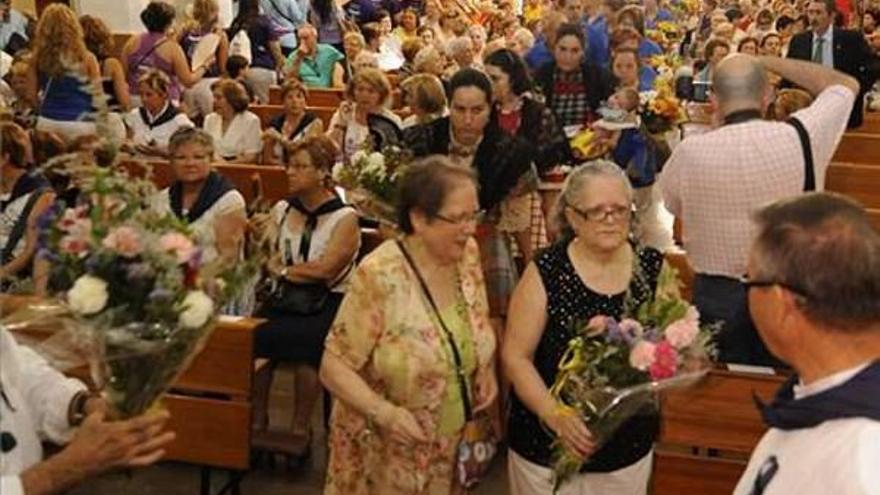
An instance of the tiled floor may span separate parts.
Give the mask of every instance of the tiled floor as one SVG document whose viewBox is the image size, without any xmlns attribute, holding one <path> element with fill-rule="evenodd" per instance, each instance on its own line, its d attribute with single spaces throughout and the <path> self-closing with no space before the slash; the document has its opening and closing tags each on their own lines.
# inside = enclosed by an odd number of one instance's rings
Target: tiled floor
<svg viewBox="0 0 880 495">
<path fill-rule="evenodd" d="M 173 462 L 167 462 L 152 467 L 125 473 L 113 473 L 90 481 L 70 493 L 73 495 L 191 495 L 199 493 L 200 471 L 196 466 Z M 325 435 L 319 410 L 314 423 L 313 456 L 307 465 L 298 470 L 288 471 L 282 465 L 280 458 L 274 469 L 266 466 L 251 469 L 242 482 L 242 494 L 247 495 L 317 495 L 322 493 L 326 461 Z M 289 418 L 293 401 L 292 392 L 292 374 L 282 368 L 278 373 L 272 395 L 271 419 L 273 424 L 284 424 L 283 418 Z M 477 495 L 504 494 L 508 492 L 506 478 L 506 459 L 499 456 L 486 480 L 472 493 Z M 213 475 L 213 493 L 217 492 L 226 479 L 226 474 L 218 472 Z"/>
</svg>

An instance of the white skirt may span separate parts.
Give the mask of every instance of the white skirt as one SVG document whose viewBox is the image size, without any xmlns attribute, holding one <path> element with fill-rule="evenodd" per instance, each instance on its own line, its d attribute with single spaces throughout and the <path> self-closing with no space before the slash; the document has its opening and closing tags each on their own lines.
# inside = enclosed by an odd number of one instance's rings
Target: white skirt
<svg viewBox="0 0 880 495">
<path fill-rule="evenodd" d="M 573 476 L 559 488 L 558 495 L 646 495 L 653 464 L 653 450 L 636 463 L 621 469 L 606 473 L 583 473 Z M 552 469 L 530 462 L 512 450 L 508 448 L 508 470 L 511 495 L 553 495 L 553 478 Z"/>
</svg>

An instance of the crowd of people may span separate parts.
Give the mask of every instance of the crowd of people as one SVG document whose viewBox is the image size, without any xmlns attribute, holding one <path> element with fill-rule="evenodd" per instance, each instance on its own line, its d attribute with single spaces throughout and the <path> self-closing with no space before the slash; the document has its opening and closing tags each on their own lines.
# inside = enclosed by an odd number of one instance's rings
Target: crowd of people
<svg viewBox="0 0 880 495">
<path fill-rule="evenodd" d="M 255 331 L 255 355 L 269 361 L 255 379 L 254 447 L 301 461 L 311 453 L 311 420 L 323 387 L 334 399 L 327 405 L 329 459 L 325 493 L 460 493 L 456 451 L 466 424 L 479 415 L 491 417 L 497 436 L 506 436 L 509 484 L 514 495 L 554 493 L 551 452 L 558 444 L 587 462 L 559 493 L 647 493 L 659 423 L 657 413 L 636 415 L 600 448 L 584 423 L 549 394 L 576 323 L 600 314 L 621 318 L 632 304 L 652 299 L 674 240 L 660 214 L 661 204 L 682 222 L 684 250 L 696 274 L 692 299 L 705 321 L 724 324 L 717 340 L 723 361 L 791 367 L 800 378 L 763 412 L 773 428 L 757 450 L 735 493 L 878 493 L 872 468 L 880 463 L 880 378 L 880 238 L 858 205 L 843 197 L 819 192 L 840 137 L 880 103 L 880 5 L 829 0 L 726 0 L 625 2 L 621 0 L 497 0 L 480 4 L 398 0 L 241 0 L 230 26 L 220 26 L 218 0 L 193 0 L 184 13 L 162 0 L 154 0 L 140 13 L 144 28 L 115 50 L 113 35 L 102 20 L 54 2 L 32 20 L 0 0 L 0 241 L 2 286 L 44 295 L 63 290 L 37 249 L 39 218 L 51 205 L 88 203 L 73 183 L 42 168 L 66 152 L 86 154 L 98 166 L 115 166 L 104 150 L 110 142 L 128 159 L 169 161 L 174 181 L 151 200 L 152 208 L 187 220 L 203 245 L 203 256 L 236 264 L 249 236 L 268 239 L 273 250 L 260 276 L 274 292 L 288 284 L 322 291 L 324 297 L 309 306 L 252 288 L 224 311 L 266 319 Z M 104 403 L 81 395 L 82 385 L 62 378 L 2 330 L 2 493 L 54 493 L 111 468 L 153 463 L 172 437 L 161 432 L 166 416 L 148 416 L 124 422 L 104 421 Z M 333 180 L 333 168 L 350 166 L 360 151 L 383 140 L 410 151 L 416 161 L 398 181 L 397 233 L 363 257 L 363 214 L 345 201 Z M 665 76 L 671 58 L 675 94 L 698 110 L 710 102 L 710 123 L 694 135 L 648 128 L 644 99 Z M 287 175 L 288 197 L 262 210 L 211 165 L 219 163 L 281 166 Z M 274 371 L 282 363 L 293 363 L 296 404 L 287 430 L 271 429 L 267 412 Z M 821 455 L 798 456 L 831 437 L 851 476 L 803 479 L 823 463 Z M 315 88 L 343 90 L 343 100 L 325 123 L 307 103 Z M 35 433 L 60 442 L 83 423 L 63 455 L 43 462 Z M 546 205 L 538 184 L 566 172 L 557 204 Z M 252 105 L 268 104 L 275 88 L 280 96 L 279 112 L 264 129 Z M 755 492 L 769 459 L 787 468 Z M 97 436 L 122 457 L 111 459 L 86 443 Z M 573 143 L 584 131 L 594 134 L 593 155 Z M 847 451 L 840 440 L 860 440 L 861 450 Z"/>
</svg>

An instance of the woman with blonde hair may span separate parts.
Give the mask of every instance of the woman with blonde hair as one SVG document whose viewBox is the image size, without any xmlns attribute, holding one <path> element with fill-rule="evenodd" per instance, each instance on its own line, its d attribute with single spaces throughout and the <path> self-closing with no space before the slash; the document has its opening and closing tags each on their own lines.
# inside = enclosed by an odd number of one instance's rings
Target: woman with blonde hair
<svg viewBox="0 0 880 495">
<path fill-rule="evenodd" d="M 159 70 L 151 70 L 144 73 L 138 81 L 138 91 L 140 95 L 141 106 L 130 111 L 125 117 L 125 123 L 128 129 L 129 138 L 123 149 L 129 151 L 151 156 L 166 156 L 170 138 L 176 131 L 183 127 L 190 127 L 194 125 L 187 115 L 179 110 L 170 99 L 169 91 L 171 83 L 167 75 Z"/>
<path fill-rule="evenodd" d="M 218 25 L 219 13 L 219 8 L 217 0 L 194 0 L 192 7 L 192 20 L 184 29 L 180 37 L 180 43 L 188 61 L 192 66 L 192 58 L 197 48 L 203 40 L 209 37 L 217 37 L 218 41 L 214 53 L 214 63 L 209 66 L 203 78 L 197 83 L 183 92 L 183 100 L 187 114 L 192 118 L 203 117 L 212 111 L 212 98 L 211 87 L 221 75 L 226 65 L 229 49 L 229 41 L 225 31 Z"/>
<path fill-rule="evenodd" d="M 33 101 L 38 101 L 37 129 L 57 133 L 68 142 L 82 135 L 96 133 L 96 127 L 92 118 L 93 108 L 93 95 L 101 95 L 101 72 L 97 59 L 87 48 L 83 40 L 83 30 L 74 12 L 67 5 L 53 4 L 45 9 L 37 25 L 34 40 L 34 46 L 28 85 Z"/>
<path fill-rule="evenodd" d="M 391 86 L 385 74 L 377 69 L 365 68 L 354 74 L 346 90 L 346 99 L 332 117 L 329 128 L 327 132 L 341 150 L 344 163 L 348 163 L 352 155 L 361 149 L 370 136 L 370 118 L 386 120 L 399 128 L 402 124 L 401 119 L 387 108 L 391 97 Z"/>
<path fill-rule="evenodd" d="M 412 114 L 403 121 L 403 128 L 429 123 L 448 114 L 447 103 L 444 86 L 439 78 L 431 74 L 422 73 L 407 78 L 400 84 L 405 100 Z"/>
</svg>

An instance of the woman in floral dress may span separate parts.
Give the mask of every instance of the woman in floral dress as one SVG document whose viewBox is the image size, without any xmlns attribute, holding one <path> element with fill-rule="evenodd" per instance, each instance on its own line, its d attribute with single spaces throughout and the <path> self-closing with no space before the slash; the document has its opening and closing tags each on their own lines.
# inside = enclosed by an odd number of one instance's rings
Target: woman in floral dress
<svg viewBox="0 0 880 495">
<path fill-rule="evenodd" d="M 325 495 L 410 494 L 446 495 L 457 490 L 454 468 L 457 448 L 465 422 L 463 393 L 467 393 L 477 412 L 492 402 L 498 392 L 494 371 L 495 337 L 488 320 L 488 309 L 478 251 L 473 236 L 480 213 L 473 173 L 437 156 L 411 168 L 403 178 L 398 208 L 402 239 L 386 241 L 365 259 L 358 268 L 327 339 L 320 374 L 325 387 L 335 396 L 329 435 L 329 461 Z M 459 354 L 464 381 L 457 379 L 453 345 Z M 434 311 L 419 280 L 420 274 L 438 310 Z"/>
</svg>

